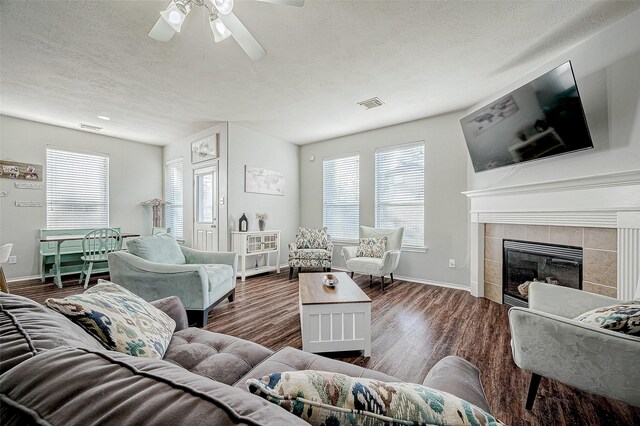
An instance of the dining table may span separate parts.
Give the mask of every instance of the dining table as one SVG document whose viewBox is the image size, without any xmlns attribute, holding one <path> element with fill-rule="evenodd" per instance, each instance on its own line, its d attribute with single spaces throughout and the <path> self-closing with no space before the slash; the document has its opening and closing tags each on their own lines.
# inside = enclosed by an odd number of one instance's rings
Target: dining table
<svg viewBox="0 0 640 426">
<path fill-rule="evenodd" d="M 76 235 L 57 235 L 41 237 L 39 242 L 52 242 L 56 243 L 55 259 L 53 268 L 54 270 L 54 284 L 59 288 L 63 288 L 60 271 L 61 251 L 61 247 L 64 242 L 81 240 L 85 238 L 85 234 L 78 234 Z M 121 239 L 139 237 L 141 234 L 133 233 L 120 233 Z"/>
</svg>

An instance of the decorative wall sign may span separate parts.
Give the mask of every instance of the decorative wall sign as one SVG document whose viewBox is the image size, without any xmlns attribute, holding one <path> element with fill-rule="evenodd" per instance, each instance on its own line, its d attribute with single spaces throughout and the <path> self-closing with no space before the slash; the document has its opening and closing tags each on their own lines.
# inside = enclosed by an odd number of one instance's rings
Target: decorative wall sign
<svg viewBox="0 0 640 426">
<path fill-rule="evenodd" d="M 214 159 L 218 157 L 218 143 L 219 133 L 214 134 L 198 141 L 191 143 L 191 159 L 192 163 L 198 163 L 200 162 Z"/>
<path fill-rule="evenodd" d="M 42 207 L 43 205 L 44 204 L 40 201 L 16 201 L 15 203 L 16 207 Z"/>
<path fill-rule="evenodd" d="M 21 189 L 41 190 L 43 189 L 43 185 L 42 183 L 30 182 L 15 182 L 14 184 L 16 188 Z"/>
<path fill-rule="evenodd" d="M 42 165 L 31 164 L 15 162 L 16 161 L 0 160 L 0 178 L 4 178 L 20 180 L 37 181 L 42 181 L 43 168 Z"/>
<path fill-rule="evenodd" d="M 245 165 L 245 192 L 257 193 L 283 196 L 285 180 L 283 175 L 278 172 L 262 168 Z"/>
</svg>

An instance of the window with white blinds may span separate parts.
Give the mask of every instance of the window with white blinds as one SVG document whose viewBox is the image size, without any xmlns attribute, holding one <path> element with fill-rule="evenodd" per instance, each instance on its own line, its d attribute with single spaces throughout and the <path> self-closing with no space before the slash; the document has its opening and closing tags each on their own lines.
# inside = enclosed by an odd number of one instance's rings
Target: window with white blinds
<svg viewBox="0 0 640 426">
<path fill-rule="evenodd" d="M 375 150 L 375 228 L 396 228 L 404 226 L 404 232 L 403 247 L 424 247 L 424 195 L 425 176 L 424 171 L 425 159 L 424 154 L 425 146 L 423 142 Z"/>
<path fill-rule="evenodd" d="M 47 228 L 52 229 L 77 228 L 97 228 L 109 226 L 109 156 L 102 154 L 94 154 L 47 147 L 46 153 L 46 174 Z"/>
<path fill-rule="evenodd" d="M 165 216 L 165 227 L 170 228 L 172 235 L 178 238 L 183 238 L 183 160 L 179 159 L 165 163 L 164 199 L 169 203 L 164 206 Z"/>
<path fill-rule="evenodd" d="M 352 155 L 343 157 L 323 160 L 323 222 L 332 238 L 338 240 L 357 240 L 359 235 L 359 155 Z"/>
</svg>

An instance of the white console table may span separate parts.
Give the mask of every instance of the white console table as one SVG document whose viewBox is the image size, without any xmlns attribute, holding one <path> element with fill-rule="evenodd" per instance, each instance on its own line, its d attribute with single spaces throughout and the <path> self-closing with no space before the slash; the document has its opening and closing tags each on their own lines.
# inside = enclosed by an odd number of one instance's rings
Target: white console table
<svg viewBox="0 0 640 426">
<path fill-rule="evenodd" d="M 250 231 L 246 232 L 232 231 L 231 250 L 239 254 L 239 259 L 238 271 L 237 275 L 241 277 L 241 281 L 245 281 L 245 277 L 266 272 L 276 271 L 278 274 L 280 271 L 280 230 L 270 230 L 268 231 Z M 257 255 L 266 255 L 266 260 L 265 265 L 259 266 L 257 269 L 251 264 L 247 270 L 247 256 L 255 256 Z M 271 254 L 275 252 L 275 264 L 271 266 Z"/>
</svg>

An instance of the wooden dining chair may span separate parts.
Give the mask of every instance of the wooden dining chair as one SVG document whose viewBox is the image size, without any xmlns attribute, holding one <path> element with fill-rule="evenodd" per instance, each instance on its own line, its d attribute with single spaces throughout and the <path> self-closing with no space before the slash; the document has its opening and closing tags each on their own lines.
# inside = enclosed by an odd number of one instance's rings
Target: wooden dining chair
<svg viewBox="0 0 640 426">
<path fill-rule="evenodd" d="M 8 261 L 12 248 L 13 244 L 9 243 L 11 244 L 6 244 L 0 247 L 0 290 L 5 293 L 9 293 L 6 278 L 2 269 L 2 265 Z"/>
<path fill-rule="evenodd" d="M 81 283 L 84 275 L 86 275 L 84 286 L 85 290 L 88 286 L 94 263 L 103 262 L 108 262 L 108 253 L 121 250 L 122 246 L 122 239 L 119 231 L 112 228 L 102 228 L 93 230 L 86 234 L 82 241 L 83 256 L 80 258 L 84 262 L 82 269 L 79 282 Z"/>
</svg>

